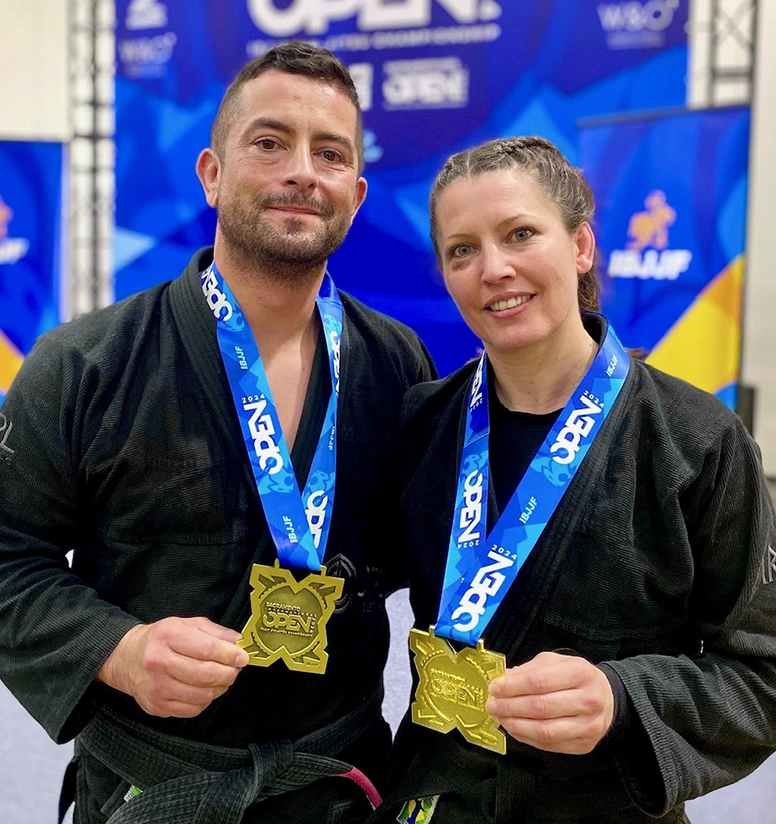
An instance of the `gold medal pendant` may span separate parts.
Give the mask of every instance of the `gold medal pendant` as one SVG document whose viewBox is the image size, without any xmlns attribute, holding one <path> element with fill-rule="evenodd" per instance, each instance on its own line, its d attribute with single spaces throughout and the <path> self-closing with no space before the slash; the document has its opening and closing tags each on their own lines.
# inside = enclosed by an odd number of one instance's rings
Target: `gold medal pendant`
<svg viewBox="0 0 776 824">
<path fill-rule="evenodd" d="M 297 583 L 290 570 L 279 567 L 277 560 L 275 566 L 253 565 L 251 572 L 251 615 L 242 632 L 242 638 L 236 643 L 248 652 L 250 665 L 268 666 L 281 658 L 291 670 L 320 674 L 325 672 L 328 660 L 326 626 L 335 606 L 335 602 L 341 595 L 344 583 L 343 579 L 326 575 L 326 568 L 322 567 L 320 573 L 312 573 Z"/>
<path fill-rule="evenodd" d="M 444 733 L 457 728 L 466 740 L 473 744 L 501 754 L 506 753 L 506 737 L 497 720 L 485 710 L 489 682 L 505 672 L 505 655 L 485 650 L 481 640 L 476 648 L 466 647 L 457 653 L 447 640 L 433 634 L 433 629 L 427 633 L 413 628 L 410 632 L 410 647 L 414 654 L 414 663 L 419 675 L 419 682 L 411 709 L 414 723 Z"/>
</svg>

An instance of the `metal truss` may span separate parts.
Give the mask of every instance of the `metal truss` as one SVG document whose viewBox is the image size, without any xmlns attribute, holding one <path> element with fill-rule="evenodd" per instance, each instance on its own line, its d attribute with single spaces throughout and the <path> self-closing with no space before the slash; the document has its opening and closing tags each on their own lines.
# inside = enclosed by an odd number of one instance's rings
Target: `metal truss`
<svg viewBox="0 0 776 824">
<path fill-rule="evenodd" d="M 691 56 L 691 68 L 688 86 L 688 101 L 694 109 L 751 103 L 753 94 L 757 16 L 757 0 L 692 0 L 689 33 Z"/>
<path fill-rule="evenodd" d="M 113 301 L 112 256 L 111 252 L 115 213 L 115 120 L 114 105 L 115 5 L 113 0 L 69 0 L 72 133 L 69 156 L 69 183 L 68 280 L 67 315 L 75 317 L 109 304 Z"/>
</svg>

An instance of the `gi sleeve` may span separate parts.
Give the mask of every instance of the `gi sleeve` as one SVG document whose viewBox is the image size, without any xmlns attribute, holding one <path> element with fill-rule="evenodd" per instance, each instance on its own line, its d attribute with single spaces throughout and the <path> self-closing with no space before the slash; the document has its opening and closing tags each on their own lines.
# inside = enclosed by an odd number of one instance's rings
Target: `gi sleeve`
<svg viewBox="0 0 776 824">
<path fill-rule="evenodd" d="M 606 663 L 620 676 L 640 722 L 625 740 L 612 748 L 624 781 L 636 805 L 651 815 L 660 816 L 678 804 L 738 780 L 757 768 L 776 748 L 776 536 L 773 505 L 765 482 L 758 448 L 741 425 L 731 424 L 707 453 L 696 481 L 682 497 L 681 503 L 695 570 L 692 597 L 692 616 L 701 642 L 697 656 L 642 655 Z"/>
<path fill-rule="evenodd" d="M 0 676 L 12 693 L 58 744 L 71 739 L 80 731 L 96 709 L 100 691 L 106 688 L 94 682 L 94 676 L 123 635 L 139 621 L 108 603 L 71 572 L 67 554 L 70 549 L 88 552 L 88 506 L 80 458 L 89 435 L 88 421 L 99 396 L 99 379 L 57 336 L 43 336 L 23 364 L 0 411 L 5 449 L 0 451 Z"/>
</svg>

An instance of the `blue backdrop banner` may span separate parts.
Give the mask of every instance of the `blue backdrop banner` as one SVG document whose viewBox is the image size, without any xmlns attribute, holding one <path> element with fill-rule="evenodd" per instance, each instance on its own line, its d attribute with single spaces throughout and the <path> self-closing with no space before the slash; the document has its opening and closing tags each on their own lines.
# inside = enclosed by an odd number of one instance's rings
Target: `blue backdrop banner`
<svg viewBox="0 0 776 824">
<path fill-rule="evenodd" d="M 0 404 L 12 380 L 37 337 L 60 322 L 59 301 L 61 269 L 63 146 L 59 143 L 0 141 Z"/>
<path fill-rule="evenodd" d="M 117 0 L 117 185 L 116 294 L 117 298 L 178 274 L 194 247 L 211 243 L 216 219 L 206 205 L 193 169 L 198 152 L 209 143 L 209 129 L 222 92 L 245 61 L 292 37 L 314 41 L 334 51 L 351 70 L 363 105 L 369 194 L 342 249 L 331 260 L 336 285 L 415 327 L 427 342 L 443 374 L 474 354 L 476 342 L 464 327 L 438 276 L 428 236 L 427 200 L 431 182 L 449 154 L 490 138 L 512 134 L 542 134 L 576 161 L 579 117 L 684 105 L 687 67 L 686 26 L 689 0 L 650 0 L 646 2 L 596 2 L 589 0 L 181 0 Z"/>
<path fill-rule="evenodd" d="M 603 287 L 602 306 L 625 346 L 646 349 L 650 363 L 715 394 L 734 408 L 739 370 L 748 173 L 750 118 L 748 106 L 723 109 L 671 112 L 646 118 L 625 118 L 618 122 L 593 122 L 583 126 L 581 138 L 581 164 L 597 199 L 597 231 Z"/>
</svg>

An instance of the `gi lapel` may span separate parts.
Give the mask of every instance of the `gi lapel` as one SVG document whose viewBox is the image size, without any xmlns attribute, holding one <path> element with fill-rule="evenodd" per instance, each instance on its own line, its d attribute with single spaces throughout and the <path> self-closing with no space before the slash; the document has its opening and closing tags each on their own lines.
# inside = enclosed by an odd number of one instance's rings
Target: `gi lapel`
<svg viewBox="0 0 776 824">
<path fill-rule="evenodd" d="M 489 629 L 488 645 L 505 653 L 508 661 L 520 660 L 519 650 L 536 618 L 554 587 L 558 576 L 563 573 L 563 564 L 582 516 L 590 501 L 596 480 L 605 469 L 612 436 L 619 426 L 624 410 L 628 409 L 629 397 L 633 390 L 635 370 L 631 369 L 613 409 L 590 449 L 533 551 L 534 556 L 521 572 L 527 576 L 520 589 L 520 598 L 509 592 Z"/>
<path fill-rule="evenodd" d="M 255 501 L 256 517 L 261 519 L 262 527 L 252 562 L 272 562 L 276 556 L 276 550 L 264 517 L 264 513 L 246 452 L 222 359 L 217 345 L 215 320 L 204 299 L 198 276 L 212 261 L 212 252 L 204 250 L 196 254 L 183 274 L 170 285 L 170 303 L 178 332 L 216 420 L 227 422 L 222 428 L 223 436 L 234 456 L 233 466 L 239 467 Z M 325 412 L 326 387 L 329 381 L 326 349 L 323 337 L 319 336 L 311 377 L 296 439 L 290 454 L 298 483 L 303 486 L 308 475 Z M 222 624 L 239 630 L 245 622 L 249 608 L 248 592 L 251 564 L 248 564 L 244 576 L 221 620 Z M 347 335 L 346 317 L 343 324 L 343 351 L 341 379 L 343 381 L 348 359 L 345 354 Z"/>
</svg>

